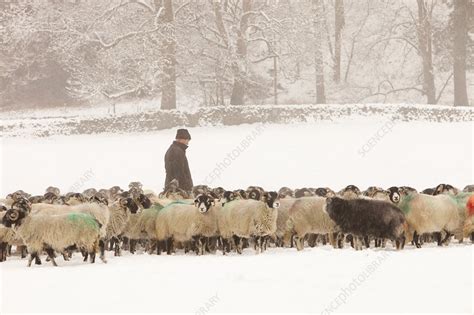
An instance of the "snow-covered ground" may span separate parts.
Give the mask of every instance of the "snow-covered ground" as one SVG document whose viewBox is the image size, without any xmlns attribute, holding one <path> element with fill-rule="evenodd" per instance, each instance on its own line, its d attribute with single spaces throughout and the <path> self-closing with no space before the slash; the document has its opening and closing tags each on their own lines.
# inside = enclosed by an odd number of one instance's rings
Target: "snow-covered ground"
<svg viewBox="0 0 474 315">
<path fill-rule="evenodd" d="M 199 258 L 193 255 L 155 256 L 144 254 L 109 257 L 109 264 L 97 263 L 93 265 L 82 263 L 78 254 L 71 263 L 58 259 L 60 267 L 52 268 L 50 264 L 26 268 L 26 261 L 13 258 L 0 265 L 1 290 L 0 295 L 0 313 L 36 312 L 186 312 L 202 314 L 218 312 L 412 312 L 472 313 L 472 287 L 473 245 L 452 243 L 449 247 L 440 248 L 432 246 L 416 249 L 410 246 L 400 253 L 390 249 L 355 251 L 351 249 L 334 250 L 326 246 L 297 252 L 293 249 L 271 249 L 259 256 L 248 250 L 242 255 L 207 255 Z M 430 123 L 424 122 L 394 123 L 382 117 L 355 120 L 287 125 L 244 125 L 232 127 L 212 127 L 190 128 L 192 139 L 188 156 L 195 184 L 221 185 L 230 189 L 258 184 L 270 190 L 282 187 L 328 186 L 336 189 L 352 183 L 363 189 L 370 185 L 384 186 L 409 185 L 421 189 L 445 182 L 461 187 L 473 183 L 473 123 Z M 1 195 L 20 189 L 36 194 L 42 194 L 47 186 L 54 185 L 64 190 L 82 190 L 91 187 L 127 186 L 128 182 L 138 180 L 147 188 L 160 191 L 164 180 L 163 156 L 175 134 L 175 130 L 165 130 L 160 132 L 143 134 L 55 137 L 37 139 L 1 138 Z"/>
<path fill-rule="evenodd" d="M 192 255 L 152 256 L 147 254 L 127 255 L 118 258 L 110 257 L 107 265 L 100 262 L 93 265 L 82 263 L 79 255 L 75 255 L 74 260 L 66 263 L 57 258 L 60 267 L 54 269 L 50 264 L 25 268 L 26 261 L 11 260 L 1 264 L 0 271 L 2 288 L 0 313 L 35 312 L 76 312 L 157 313 L 162 312 L 199 314 L 233 312 L 310 313 L 325 314 L 335 312 L 366 313 L 370 312 L 383 313 L 472 313 L 472 245 L 451 244 L 449 248 L 439 248 L 435 247 L 416 249 L 410 246 L 401 252 L 389 250 L 366 250 L 357 252 L 351 249 L 334 250 L 328 246 L 305 249 L 302 253 L 292 249 L 270 249 L 263 254 L 255 255 L 252 250 L 245 250 L 243 255 L 232 254 L 228 256 L 216 255 L 196 256 Z"/>
</svg>

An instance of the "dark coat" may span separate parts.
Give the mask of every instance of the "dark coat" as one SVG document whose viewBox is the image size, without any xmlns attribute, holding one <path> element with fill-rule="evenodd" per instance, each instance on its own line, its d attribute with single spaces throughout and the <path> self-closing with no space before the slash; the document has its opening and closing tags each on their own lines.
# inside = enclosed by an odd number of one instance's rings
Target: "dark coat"
<svg viewBox="0 0 474 315">
<path fill-rule="evenodd" d="M 167 151 L 165 155 L 165 167 L 166 173 L 165 186 L 165 190 L 168 185 L 173 179 L 177 179 L 179 183 L 179 188 L 189 192 L 192 191 L 193 183 L 188 163 L 186 156 L 186 150 L 188 147 L 187 145 L 174 141 L 171 145 Z"/>
</svg>

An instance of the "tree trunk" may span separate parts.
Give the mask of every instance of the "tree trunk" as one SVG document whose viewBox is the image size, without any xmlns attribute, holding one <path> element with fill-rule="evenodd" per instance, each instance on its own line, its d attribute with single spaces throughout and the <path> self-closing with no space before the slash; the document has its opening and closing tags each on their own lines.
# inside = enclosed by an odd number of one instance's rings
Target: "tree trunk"
<svg viewBox="0 0 474 315">
<path fill-rule="evenodd" d="M 322 0 L 312 0 L 313 14 L 313 20 L 315 47 L 315 66 L 316 88 L 316 104 L 325 104 L 326 102 L 325 90 L 324 77 L 324 62 L 323 57 L 322 50 L 323 14 Z"/>
<path fill-rule="evenodd" d="M 252 5 L 251 0 L 242 0 L 242 15 L 240 23 L 240 27 L 238 31 L 237 46 L 237 60 L 234 62 L 232 67 L 234 75 L 234 81 L 233 85 L 231 98 L 230 103 L 232 105 L 244 105 L 245 89 L 245 74 L 247 50 L 247 46 L 246 31 L 247 31 L 249 15 L 248 12 L 251 11 Z"/>
<path fill-rule="evenodd" d="M 469 104 L 467 92 L 466 73 L 466 50 L 468 34 L 469 10 L 469 0 L 455 0 L 454 2 L 453 21 L 454 31 L 453 52 L 453 64 L 454 86 L 454 106 L 468 106 Z"/>
<path fill-rule="evenodd" d="M 175 34 L 174 15 L 173 11 L 172 0 L 164 0 L 163 20 L 162 20 L 165 25 L 165 31 L 164 33 L 166 37 L 163 41 L 162 52 L 163 74 L 161 91 L 162 89 L 161 109 L 176 109 L 176 72 L 175 68 L 176 64 L 176 47 Z"/>
<path fill-rule="evenodd" d="M 340 83 L 341 60 L 341 37 L 342 31 L 344 27 L 345 22 L 344 17 L 344 5 L 343 0 L 335 0 L 335 40 L 334 73 L 334 80 L 336 83 Z"/>
<path fill-rule="evenodd" d="M 418 8 L 418 20 L 417 31 L 419 46 L 419 52 L 422 58 L 423 72 L 423 89 L 427 97 L 427 104 L 436 104 L 436 91 L 434 81 L 434 77 L 432 59 L 432 42 L 431 19 L 431 13 L 427 10 L 427 6 L 424 0 L 417 0 Z"/>
</svg>

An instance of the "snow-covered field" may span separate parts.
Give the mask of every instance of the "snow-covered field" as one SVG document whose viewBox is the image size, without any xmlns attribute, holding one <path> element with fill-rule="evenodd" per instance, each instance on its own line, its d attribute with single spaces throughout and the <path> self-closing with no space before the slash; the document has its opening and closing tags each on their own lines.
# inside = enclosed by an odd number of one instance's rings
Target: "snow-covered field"
<svg viewBox="0 0 474 315">
<path fill-rule="evenodd" d="M 233 189 L 255 185 L 275 190 L 283 186 L 294 187 L 312 187 L 327 186 L 337 190 L 350 183 L 364 188 L 370 185 L 384 186 L 407 185 L 422 189 L 446 182 L 459 186 L 473 183 L 473 122 L 443 124 L 423 122 L 395 123 L 383 117 L 378 118 L 288 125 L 250 125 L 190 128 L 192 139 L 187 153 L 195 184 L 205 184 Z M 114 185 L 127 186 L 130 181 L 140 180 L 146 188 L 161 191 L 164 181 L 164 154 L 175 136 L 175 130 L 166 130 L 155 133 L 118 135 L 75 136 L 26 139 L 22 138 L 1 138 L 2 176 L 0 195 L 20 189 L 36 194 L 42 194 L 47 186 L 54 185 L 66 192 L 74 188 L 81 191 L 89 187 L 110 187 Z"/>
<path fill-rule="evenodd" d="M 97 263 L 92 265 L 82 263 L 78 254 L 70 263 L 57 259 L 61 267 L 53 268 L 48 264 L 27 269 L 25 261 L 10 260 L 0 266 L 2 280 L 1 313 L 34 312 L 100 312 L 155 313 L 161 312 L 178 313 L 213 313 L 236 312 L 307 313 L 343 312 L 362 313 L 374 312 L 379 313 L 472 313 L 472 246 L 451 244 L 449 248 L 430 248 L 414 249 L 410 246 L 401 252 L 389 250 L 366 250 L 357 252 L 351 249 L 335 250 L 327 246 L 308 249 L 297 253 L 295 249 L 271 249 L 257 256 L 250 250 L 246 250 L 241 257 L 234 253 L 229 256 L 215 255 L 200 256 L 188 255 L 162 256 L 143 254 L 115 258 L 110 256 L 108 264 Z"/>
<path fill-rule="evenodd" d="M 186 312 L 201 314 L 219 312 L 412 312 L 472 313 L 472 287 L 473 245 L 452 243 L 449 247 L 440 248 L 428 246 L 418 250 L 409 245 L 404 251 L 396 252 L 390 249 L 355 251 L 351 249 L 335 250 L 328 247 L 319 247 L 298 252 L 293 249 L 272 249 L 257 256 L 249 249 L 242 255 L 196 257 L 192 255 L 152 256 L 145 254 L 115 258 L 109 256 L 109 263 L 83 264 L 77 254 L 72 262 L 58 261 L 61 267 L 53 268 L 48 264 L 26 268 L 26 262 L 14 258 L 0 265 L 1 290 L 0 295 L 0 313 L 37 312 Z M 280 187 L 328 186 L 336 190 L 351 183 L 365 189 L 369 185 L 383 186 L 408 185 L 421 189 L 445 182 L 461 187 L 474 183 L 473 164 L 473 123 L 429 123 L 425 122 L 393 123 L 382 116 L 354 120 L 288 125 L 244 125 L 232 127 L 212 127 L 190 128 L 192 140 L 187 154 L 195 182 L 232 189 L 256 184 L 275 191 Z M 36 194 L 42 194 L 47 186 L 56 185 L 64 191 L 127 185 L 129 181 L 140 180 L 146 188 L 161 191 L 164 179 L 164 154 L 175 134 L 175 129 L 155 133 L 141 134 L 57 137 L 37 139 L 1 138 L 1 195 L 20 189 Z"/>
</svg>

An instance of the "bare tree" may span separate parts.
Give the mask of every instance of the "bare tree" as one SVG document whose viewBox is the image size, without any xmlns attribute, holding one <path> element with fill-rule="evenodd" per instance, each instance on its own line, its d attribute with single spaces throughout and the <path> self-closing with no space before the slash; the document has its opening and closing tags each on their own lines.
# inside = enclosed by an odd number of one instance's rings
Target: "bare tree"
<svg viewBox="0 0 474 315">
<path fill-rule="evenodd" d="M 176 49 L 175 28 L 174 21 L 173 4 L 172 0 L 164 0 L 163 6 L 164 10 L 163 14 L 164 32 L 167 35 L 163 38 L 162 49 L 163 58 L 162 59 L 163 66 L 162 81 L 162 86 L 161 109 L 176 109 L 176 68 L 175 70 L 176 62 Z M 154 1 L 158 3 L 162 1 Z"/>
<path fill-rule="evenodd" d="M 342 31 L 344 27 L 345 23 L 344 16 L 344 4 L 343 0 L 335 0 L 335 46 L 334 55 L 335 53 L 334 60 L 334 80 L 336 83 L 340 83 L 341 73 L 341 39 Z"/>
<path fill-rule="evenodd" d="M 432 41 L 431 18 L 431 10 L 433 7 L 429 8 L 425 0 L 417 0 L 418 10 L 418 15 L 417 32 L 419 47 L 419 52 L 422 59 L 423 75 L 423 88 L 426 95 L 428 104 L 436 104 L 436 92 L 434 80 L 432 53 Z"/>
<path fill-rule="evenodd" d="M 313 22 L 314 34 L 315 56 L 315 72 L 316 94 L 316 104 L 325 104 L 326 102 L 325 88 L 324 77 L 324 62 L 322 50 L 322 43 L 323 21 L 323 12 L 322 0 L 312 0 Z"/>
<path fill-rule="evenodd" d="M 467 106 L 469 105 L 467 92 L 466 73 L 466 53 L 468 34 L 468 28 L 470 7 L 470 0 L 454 0 L 453 20 L 454 34 L 453 48 L 452 52 L 453 56 L 454 89 L 454 105 Z"/>
</svg>

